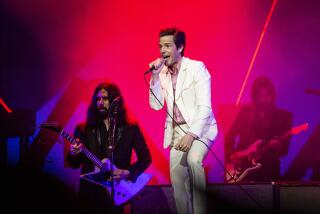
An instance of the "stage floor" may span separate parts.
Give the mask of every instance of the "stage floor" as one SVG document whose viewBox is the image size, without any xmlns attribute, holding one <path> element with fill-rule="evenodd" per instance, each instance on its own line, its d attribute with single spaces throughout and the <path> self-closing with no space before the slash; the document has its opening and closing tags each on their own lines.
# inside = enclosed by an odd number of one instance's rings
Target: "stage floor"
<svg viewBox="0 0 320 214">
<path fill-rule="evenodd" d="M 232 212 L 243 213 L 287 213 L 316 214 L 320 213 L 320 182 L 275 182 L 273 183 L 245 183 L 237 184 L 221 183 L 209 184 L 207 188 L 207 207 L 208 213 L 228 213 Z M 170 213 L 174 214 L 177 213 L 173 197 L 173 191 L 171 185 L 160 185 L 158 186 L 147 186 L 136 196 L 131 205 L 131 213 Z"/>
</svg>

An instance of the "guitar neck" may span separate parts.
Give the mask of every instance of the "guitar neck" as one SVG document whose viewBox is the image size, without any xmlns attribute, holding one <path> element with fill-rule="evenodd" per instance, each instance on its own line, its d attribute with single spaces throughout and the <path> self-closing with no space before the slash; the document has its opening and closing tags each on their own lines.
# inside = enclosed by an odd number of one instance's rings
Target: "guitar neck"
<svg viewBox="0 0 320 214">
<path fill-rule="evenodd" d="M 270 149 L 270 144 L 269 144 L 271 140 L 265 140 L 262 148 L 261 148 L 257 151 L 255 152 L 255 156 L 258 157 L 259 157 Z M 293 134 L 291 130 L 290 130 L 286 132 L 277 138 L 280 142 L 282 142 Z"/>
<path fill-rule="evenodd" d="M 293 135 L 292 131 L 290 130 L 288 131 L 279 137 L 278 138 L 279 141 L 283 141 L 284 140 L 292 135 Z"/>
<path fill-rule="evenodd" d="M 83 145 L 81 153 L 82 152 L 95 166 L 96 166 L 100 169 L 102 168 L 104 164 L 102 163 L 98 157 L 97 157 L 92 153 L 84 146 Z M 76 140 L 72 137 L 66 132 L 63 129 L 60 133 L 60 135 L 61 135 L 73 145 L 76 144 Z"/>
</svg>

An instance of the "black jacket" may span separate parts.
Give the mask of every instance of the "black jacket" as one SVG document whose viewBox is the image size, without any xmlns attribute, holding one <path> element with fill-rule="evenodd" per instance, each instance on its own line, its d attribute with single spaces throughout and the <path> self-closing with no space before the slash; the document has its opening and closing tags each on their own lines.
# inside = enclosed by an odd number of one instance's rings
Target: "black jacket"
<svg viewBox="0 0 320 214">
<path fill-rule="evenodd" d="M 126 169 L 130 171 L 130 175 L 128 179 L 135 181 L 138 176 L 150 166 L 151 162 L 151 157 L 150 152 L 143 136 L 137 124 L 128 124 L 123 126 L 116 129 L 115 139 L 114 154 L 114 165 L 118 168 L 122 169 Z M 76 126 L 74 133 L 74 138 L 79 138 L 83 144 L 90 152 L 94 154 L 100 159 L 106 158 L 110 158 L 110 152 L 107 148 L 107 144 L 111 141 L 106 139 L 106 135 L 101 127 L 95 127 L 89 126 L 83 123 Z M 88 159 L 81 153 L 77 155 L 71 155 L 69 151 L 67 157 L 67 161 L 72 168 L 79 168 L 82 163 L 81 174 L 90 172 L 94 170 L 94 166 L 92 162 Z M 132 149 L 136 154 L 137 160 L 131 164 Z M 105 140 L 101 139 L 105 137 Z"/>
</svg>

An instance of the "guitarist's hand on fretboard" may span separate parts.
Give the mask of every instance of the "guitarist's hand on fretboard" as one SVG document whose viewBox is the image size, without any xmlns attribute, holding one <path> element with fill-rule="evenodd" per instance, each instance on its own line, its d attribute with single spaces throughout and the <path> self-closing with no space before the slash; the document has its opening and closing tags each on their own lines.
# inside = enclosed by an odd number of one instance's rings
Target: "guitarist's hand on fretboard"
<svg viewBox="0 0 320 214">
<path fill-rule="evenodd" d="M 95 166 L 95 170 L 92 172 L 80 175 L 81 178 L 94 183 L 95 184 L 99 184 L 105 187 L 110 195 L 112 191 L 110 186 L 110 182 L 105 172 L 109 170 L 113 166 L 114 179 L 119 179 L 119 182 L 115 182 L 114 186 L 114 190 L 116 194 L 114 196 L 114 202 L 117 206 L 125 203 L 131 199 L 135 195 L 148 183 L 151 178 L 151 174 L 143 173 L 138 176 L 134 182 L 125 180 L 120 178 L 128 178 L 130 174 L 128 170 L 121 169 L 117 169 L 115 165 L 111 165 L 110 160 L 107 158 L 101 160 L 95 155 L 86 148 L 79 140 L 75 139 L 62 129 L 62 125 L 57 123 L 52 123 L 44 123 L 40 125 L 40 128 L 45 128 L 56 132 L 63 136 L 67 140 L 71 143 L 71 149 L 74 154 L 82 152 Z"/>
<path fill-rule="evenodd" d="M 229 172 L 227 176 L 227 181 L 233 183 L 235 180 L 240 181 L 246 177 L 249 173 L 254 171 L 262 167 L 262 164 L 259 162 L 261 157 L 269 151 L 271 150 L 276 153 L 280 153 L 285 147 L 282 142 L 292 135 L 295 135 L 308 128 L 308 123 L 303 124 L 299 125 L 292 128 L 278 137 L 275 137 L 268 141 L 264 140 L 257 140 L 250 145 L 247 149 L 239 151 L 230 156 L 230 162 L 227 163 L 227 167 Z M 231 178 L 229 175 L 230 173 L 232 176 Z"/>
</svg>

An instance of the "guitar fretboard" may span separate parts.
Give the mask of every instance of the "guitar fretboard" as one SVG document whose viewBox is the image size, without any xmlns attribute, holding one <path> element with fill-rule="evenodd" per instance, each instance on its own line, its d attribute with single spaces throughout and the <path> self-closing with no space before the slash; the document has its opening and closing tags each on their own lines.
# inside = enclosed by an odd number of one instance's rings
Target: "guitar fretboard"
<svg viewBox="0 0 320 214">
<path fill-rule="evenodd" d="M 83 146 L 81 151 L 89 160 L 93 162 L 95 166 L 96 166 L 100 169 L 102 168 L 104 164 L 101 162 L 99 158 L 98 158 L 92 153 L 84 146 Z M 60 136 L 61 135 L 72 144 L 76 144 L 76 140 L 68 134 L 68 133 L 63 130 L 60 132 Z"/>
</svg>

